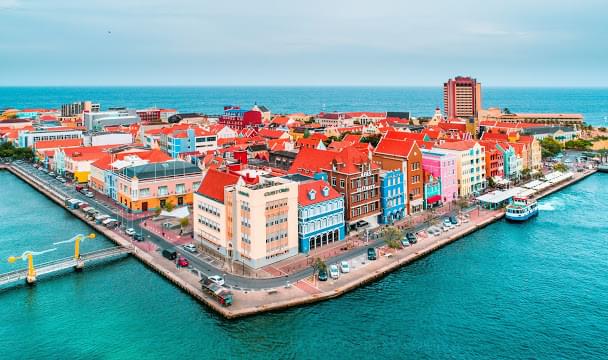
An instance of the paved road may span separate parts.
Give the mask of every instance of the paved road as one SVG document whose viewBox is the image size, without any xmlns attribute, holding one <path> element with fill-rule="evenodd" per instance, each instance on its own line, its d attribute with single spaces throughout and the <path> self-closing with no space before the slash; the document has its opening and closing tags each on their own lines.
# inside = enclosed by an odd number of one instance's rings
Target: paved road
<svg viewBox="0 0 608 360">
<path fill-rule="evenodd" d="M 24 171 L 58 193 L 67 198 L 76 198 L 86 202 L 96 209 L 104 211 L 117 217 L 124 227 L 132 227 L 160 249 L 176 250 L 190 262 L 192 268 L 205 276 L 221 274 L 225 278 L 226 286 L 238 289 L 254 290 L 275 288 L 285 286 L 287 282 L 292 283 L 312 275 L 313 270 L 309 267 L 280 278 L 249 278 L 223 272 L 217 261 L 203 254 L 193 254 L 183 250 L 180 246 L 176 246 L 139 225 L 146 219 L 130 220 L 126 219 L 121 215 L 122 210 L 94 198 L 88 198 L 74 189 L 73 185 L 63 183 L 25 162 L 12 165 Z M 359 247 L 330 259 L 329 263 L 338 263 L 342 261 L 351 261 L 358 257 L 366 255 L 367 247 Z M 384 241 L 381 239 L 369 240 L 369 247 L 378 247 L 384 245 Z M 424 226 L 419 225 L 416 231 Z"/>
</svg>

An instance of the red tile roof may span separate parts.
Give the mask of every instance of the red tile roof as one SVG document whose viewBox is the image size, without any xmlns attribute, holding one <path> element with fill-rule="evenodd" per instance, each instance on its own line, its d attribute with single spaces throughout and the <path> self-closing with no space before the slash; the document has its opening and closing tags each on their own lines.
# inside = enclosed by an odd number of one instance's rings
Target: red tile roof
<svg viewBox="0 0 608 360">
<path fill-rule="evenodd" d="M 458 140 L 460 141 L 446 142 L 441 144 L 435 146 L 442 149 L 461 151 L 463 151 L 468 150 L 474 147 L 477 142 L 473 140 Z"/>
<path fill-rule="evenodd" d="M 207 173 L 203 179 L 199 188 L 197 192 L 202 195 L 212 199 L 221 203 L 224 203 L 224 191 L 225 187 L 236 184 L 241 176 L 239 176 L 213 169 L 209 169 Z"/>
<path fill-rule="evenodd" d="M 391 155 L 406 158 L 408 157 L 412 149 L 416 145 L 416 141 L 411 139 L 399 140 L 384 137 L 378 144 L 374 152 L 380 154 Z"/>
<path fill-rule="evenodd" d="M 284 131 L 267 129 L 261 129 L 258 131 L 258 135 L 265 138 L 273 139 L 277 139 L 284 135 L 285 133 Z"/>
<path fill-rule="evenodd" d="M 80 147 L 82 144 L 82 139 L 62 139 L 60 140 L 46 140 L 38 141 L 34 144 L 34 148 L 37 149 L 62 148 L 73 147 Z"/>
<path fill-rule="evenodd" d="M 367 164 L 371 162 L 367 152 L 361 150 L 353 147 L 349 147 L 339 152 L 319 150 L 318 149 L 302 148 L 296 157 L 288 173 L 299 173 L 306 175 L 317 173 L 323 170 L 332 170 L 334 163 L 336 166 L 336 171 L 342 173 L 351 174 L 360 172 L 359 164 Z M 377 169 L 378 165 L 371 163 L 372 169 Z"/>
<path fill-rule="evenodd" d="M 301 206 L 306 206 L 326 201 L 335 199 L 341 197 L 341 196 L 336 190 L 331 187 L 329 183 L 323 180 L 315 180 L 313 181 L 305 182 L 299 184 L 298 193 L 298 204 Z M 314 201 L 309 198 L 309 193 L 312 189 L 316 192 Z M 323 196 L 323 190 L 326 186 L 329 190 L 328 196 Z"/>
</svg>

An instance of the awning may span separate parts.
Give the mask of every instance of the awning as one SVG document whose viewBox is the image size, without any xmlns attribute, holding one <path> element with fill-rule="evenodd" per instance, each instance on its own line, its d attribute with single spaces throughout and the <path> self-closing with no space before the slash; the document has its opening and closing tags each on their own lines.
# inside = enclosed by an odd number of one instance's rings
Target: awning
<svg viewBox="0 0 608 360">
<path fill-rule="evenodd" d="M 430 197 L 426 199 L 427 204 L 431 204 L 436 202 L 441 201 L 441 195 L 435 195 Z"/>
</svg>

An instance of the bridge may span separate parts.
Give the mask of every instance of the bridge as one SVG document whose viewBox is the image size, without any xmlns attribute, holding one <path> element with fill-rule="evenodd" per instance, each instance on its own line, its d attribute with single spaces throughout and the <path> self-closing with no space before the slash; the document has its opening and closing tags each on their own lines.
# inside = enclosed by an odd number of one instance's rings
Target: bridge
<svg viewBox="0 0 608 360">
<path fill-rule="evenodd" d="M 72 268 L 78 270 L 83 268 L 85 264 L 130 253 L 134 250 L 132 249 L 119 246 L 120 247 L 115 247 L 103 249 L 87 253 L 80 254 L 79 258 L 71 257 L 56 260 L 36 265 L 35 272 L 35 276 L 57 272 Z M 31 270 L 27 268 L 1 274 L 0 275 L 0 286 L 9 284 L 20 281 L 34 282 L 28 280 L 28 276 L 31 276 Z"/>
</svg>

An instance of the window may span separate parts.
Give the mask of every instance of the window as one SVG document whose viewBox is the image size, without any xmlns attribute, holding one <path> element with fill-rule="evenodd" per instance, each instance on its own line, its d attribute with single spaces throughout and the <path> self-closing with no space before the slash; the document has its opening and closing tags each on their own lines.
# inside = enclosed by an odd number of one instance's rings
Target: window
<svg viewBox="0 0 608 360">
<path fill-rule="evenodd" d="M 146 197 L 150 196 L 150 192 L 149 188 L 142 188 L 144 189 L 140 189 L 140 197 Z"/>
<path fill-rule="evenodd" d="M 340 188 L 344 188 L 345 186 L 345 181 L 344 179 L 340 179 Z"/>
<path fill-rule="evenodd" d="M 164 196 L 168 195 L 168 187 L 166 186 L 159 186 L 158 189 L 158 195 L 160 196 Z"/>
<path fill-rule="evenodd" d="M 185 184 L 176 184 L 176 193 L 178 194 L 182 194 L 186 192 Z"/>
<path fill-rule="evenodd" d="M 331 181 L 332 186 L 334 186 L 335 188 L 336 184 L 336 179 L 337 178 L 333 177 L 332 176 Z"/>
</svg>

